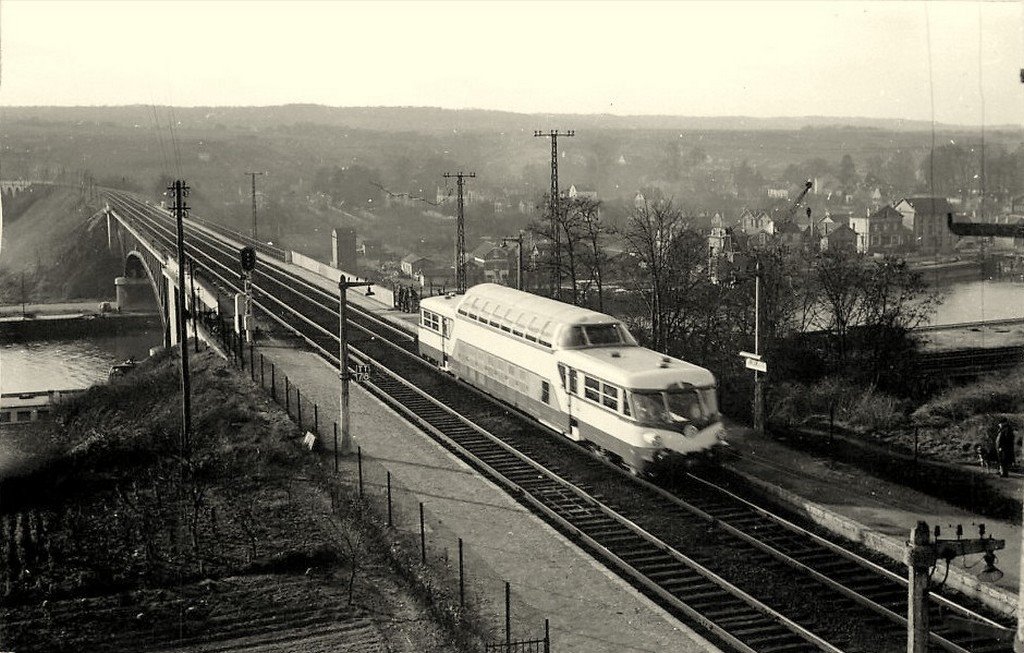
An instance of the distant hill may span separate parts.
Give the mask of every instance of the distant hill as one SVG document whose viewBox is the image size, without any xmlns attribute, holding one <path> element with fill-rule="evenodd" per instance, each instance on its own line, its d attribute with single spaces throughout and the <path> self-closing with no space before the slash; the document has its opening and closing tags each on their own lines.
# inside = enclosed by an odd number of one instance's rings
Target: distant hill
<svg viewBox="0 0 1024 653">
<path fill-rule="evenodd" d="M 335 107 L 307 104 L 254 107 L 154 107 L 147 105 L 64 107 L 0 107 L 0 120 L 4 123 L 29 121 L 48 122 L 82 122 L 124 127 L 152 125 L 155 110 L 163 122 L 169 114 L 185 129 L 236 127 L 262 129 L 298 124 L 309 124 L 394 132 L 449 133 L 453 131 L 497 132 L 532 131 L 536 129 L 734 131 L 753 131 L 768 130 L 791 131 L 812 128 L 831 128 L 872 129 L 888 131 L 928 131 L 933 127 L 929 121 L 879 118 L 835 117 L 816 116 L 759 118 L 742 116 L 696 117 L 662 115 L 640 116 L 620 116 L 608 114 L 529 114 L 475 109 L 457 110 L 428 107 Z M 977 126 L 935 124 L 936 128 L 943 131 L 977 131 Z M 992 131 L 1018 129 L 1011 125 L 986 127 Z"/>
</svg>

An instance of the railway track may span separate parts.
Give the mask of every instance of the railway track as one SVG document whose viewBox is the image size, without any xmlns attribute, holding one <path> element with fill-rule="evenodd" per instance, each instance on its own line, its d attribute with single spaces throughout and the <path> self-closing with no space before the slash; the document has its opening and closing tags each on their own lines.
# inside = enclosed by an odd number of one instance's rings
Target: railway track
<svg viewBox="0 0 1024 653">
<path fill-rule="evenodd" d="M 674 493 L 609 471 L 607 464 L 565 450 L 578 448 L 555 438 L 536 425 L 511 419 L 510 411 L 486 401 L 411 356 L 413 348 L 408 336 L 391 345 L 394 329 L 353 310 L 352 323 L 370 336 L 353 355 L 378 367 L 370 389 L 504 486 L 627 578 L 737 651 L 844 650 L 857 644 L 807 605 L 827 605 L 829 615 L 846 614 L 858 627 L 875 629 L 882 638 L 903 636 L 906 590 L 899 577 L 702 479 L 693 476 Z M 257 303 L 278 321 L 303 333 L 323 355 L 336 363 L 336 296 L 283 271 L 261 264 L 257 280 Z M 932 643 L 945 651 L 985 653 L 1013 650 L 1001 637 L 1009 632 L 1004 626 L 938 597 L 931 606 L 933 620 Z M 235 251 L 206 240 L 192 255 L 204 258 L 229 287 Z M 130 199 L 118 202 L 159 238 L 168 238 L 167 216 L 154 216 Z M 758 578 L 787 579 L 785 592 L 805 595 L 784 613 L 774 605 L 795 603 Z M 953 627 L 964 622 L 976 624 L 974 628 Z M 943 618 L 948 612 L 959 616 L 957 621 Z"/>
<path fill-rule="evenodd" d="M 1024 359 L 1024 346 L 1007 346 L 992 348 L 978 348 L 918 354 L 915 364 L 915 371 L 920 376 L 940 375 L 947 378 L 973 376 L 990 372 L 1017 367 Z"/>
</svg>

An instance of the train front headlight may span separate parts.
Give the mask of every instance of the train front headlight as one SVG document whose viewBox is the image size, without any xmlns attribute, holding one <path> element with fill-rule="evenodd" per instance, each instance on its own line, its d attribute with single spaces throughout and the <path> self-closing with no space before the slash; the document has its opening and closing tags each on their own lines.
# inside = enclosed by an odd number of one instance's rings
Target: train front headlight
<svg viewBox="0 0 1024 653">
<path fill-rule="evenodd" d="M 684 436 L 689 437 L 695 437 L 698 433 L 698 429 L 694 426 L 692 424 L 688 424 L 683 430 Z"/>
<path fill-rule="evenodd" d="M 662 438 L 660 434 L 653 432 L 645 432 L 642 437 L 645 442 L 650 446 L 654 447 L 661 448 L 663 444 Z"/>
</svg>

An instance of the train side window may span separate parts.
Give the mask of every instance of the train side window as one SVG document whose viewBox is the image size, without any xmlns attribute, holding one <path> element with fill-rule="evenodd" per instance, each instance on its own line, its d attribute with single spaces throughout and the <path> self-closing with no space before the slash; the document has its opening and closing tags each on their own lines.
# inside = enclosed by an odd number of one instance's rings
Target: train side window
<svg viewBox="0 0 1024 653">
<path fill-rule="evenodd" d="M 607 407 L 617 411 L 618 408 L 618 390 L 616 387 L 606 384 L 602 384 L 603 400 L 603 404 Z"/>
<path fill-rule="evenodd" d="M 574 394 L 578 394 L 578 389 L 577 374 L 576 370 L 569 369 L 569 392 Z"/>
<path fill-rule="evenodd" d="M 452 322 L 451 318 L 443 318 L 443 338 L 450 338 Z"/>
<path fill-rule="evenodd" d="M 565 389 L 566 387 L 566 367 L 562 364 L 558 364 L 558 369 L 562 387 Z"/>
<path fill-rule="evenodd" d="M 588 376 L 584 376 L 584 397 L 592 401 L 599 402 L 600 400 L 600 383 L 597 379 Z"/>
<path fill-rule="evenodd" d="M 625 391 L 623 393 L 622 409 L 625 416 L 631 417 L 630 403 Z"/>
<path fill-rule="evenodd" d="M 542 381 L 542 390 L 541 399 L 545 404 L 549 403 L 550 397 L 550 387 L 548 381 Z"/>
</svg>

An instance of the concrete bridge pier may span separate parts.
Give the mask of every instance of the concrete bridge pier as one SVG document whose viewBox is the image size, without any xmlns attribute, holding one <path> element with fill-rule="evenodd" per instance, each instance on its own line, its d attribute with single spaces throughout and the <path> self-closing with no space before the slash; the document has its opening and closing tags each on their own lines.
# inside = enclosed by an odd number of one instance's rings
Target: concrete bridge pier
<svg viewBox="0 0 1024 653">
<path fill-rule="evenodd" d="M 148 278 L 135 278 L 120 276 L 115 278 L 116 300 L 119 310 L 123 312 L 156 312 L 157 307 L 153 296 L 152 285 Z"/>
</svg>

